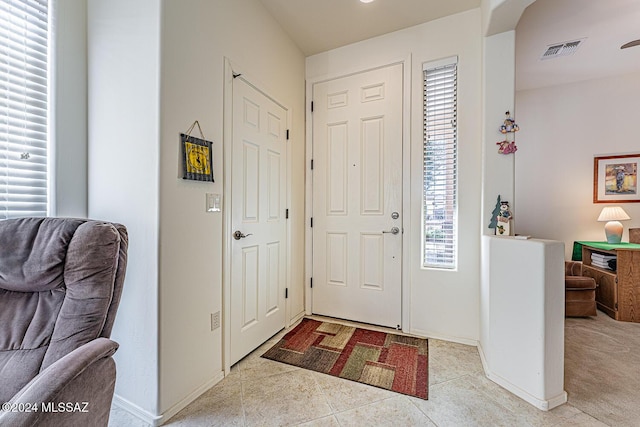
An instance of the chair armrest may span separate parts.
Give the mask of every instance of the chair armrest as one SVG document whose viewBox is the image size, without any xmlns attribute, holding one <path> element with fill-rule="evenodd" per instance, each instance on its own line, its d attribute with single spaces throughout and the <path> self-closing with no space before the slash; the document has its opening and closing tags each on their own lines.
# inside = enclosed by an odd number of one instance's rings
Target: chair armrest
<svg viewBox="0 0 640 427">
<path fill-rule="evenodd" d="M 582 272 L 582 262 L 574 261 L 565 261 L 565 276 L 581 276 Z"/>
<path fill-rule="evenodd" d="M 580 276 L 565 276 L 565 290 L 583 290 L 596 289 L 597 285 L 595 281 L 592 277 Z"/>
<path fill-rule="evenodd" d="M 23 426 L 44 426 L 107 425 L 115 381 L 115 363 L 112 357 L 118 347 L 117 343 L 106 338 L 97 338 L 66 355 L 42 371 L 26 385 L 8 402 L 12 409 L 8 412 L 0 412 L 0 425 Z"/>
</svg>

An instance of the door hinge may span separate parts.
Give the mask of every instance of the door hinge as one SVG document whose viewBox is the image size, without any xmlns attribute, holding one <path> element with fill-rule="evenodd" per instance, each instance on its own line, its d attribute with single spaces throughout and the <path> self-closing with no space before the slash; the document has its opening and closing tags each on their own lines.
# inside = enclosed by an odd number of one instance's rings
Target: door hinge
<svg viewBox="0 0 640 427">
<path fill-rule="evenodd" d="M 310 288 L 313 288 L 313 279 L 311 276 L 310 281 Z"/>
<path fill-rule="evenodd" d="M 285 218 L 288 219 L 289 219 L 289 209 L 286 209 Z"/>
<path fill-rule="evenodd" d="M 311 158 L 310 165 L 311 170 L 315 169 L 314 168 L 314 160 L 312 159 Z"/>
<path fill-rule="evenodd" d="M 285 299 L 288 299 L 288 288 L 285 288 Z"/>
<path fill-rule="evenodd" d="M 618 304 L 616 301 L 615 306 L 615 310 L 618 310 Z"/>
<path fill-rule="evenodd" d="M 311 101 L 311 112 L 315 111 L 314 110 L 314 103 L 315 102 Z"/>
<path fill-rule="evenodd" d="M 313 226 L 313 219 L 311 216 L 310 221 L 310 225 L 312 229 Z"/>
<path fill-rule="evenodd" d="M 288 128 L 286 131 L 286 140 L 289 140 L 290 138 L 290 132 Z"/>
</svg>

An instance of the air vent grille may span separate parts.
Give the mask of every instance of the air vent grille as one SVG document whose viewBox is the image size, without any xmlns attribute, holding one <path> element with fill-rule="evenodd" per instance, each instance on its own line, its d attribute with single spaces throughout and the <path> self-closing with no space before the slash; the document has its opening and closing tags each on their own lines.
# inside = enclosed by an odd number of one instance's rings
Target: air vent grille
<svg viewBox="0 0 640 427">
<path fill-rule="evenodd" d="M 574 54 L 582 44 L 585 39 L 576 40 L 562 43 L 556 43 L 548 46 L 543 54 L 540 59 L 543 60 L 554 58 L 561 56 L 566 56 Z"/>
</svg>

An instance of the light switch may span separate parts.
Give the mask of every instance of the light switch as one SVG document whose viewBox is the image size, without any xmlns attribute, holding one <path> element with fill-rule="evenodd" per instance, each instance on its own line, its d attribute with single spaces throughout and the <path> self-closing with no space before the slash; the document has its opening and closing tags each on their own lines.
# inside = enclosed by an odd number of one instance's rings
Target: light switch
<svg viewBox="0 0 640 427">
<path fill-rule="evenodd" d="M 206 211 L 209 212 L 217 212 L 221 211 L 220 200 L 220 194 L 206 193 Z"/>
</svg>

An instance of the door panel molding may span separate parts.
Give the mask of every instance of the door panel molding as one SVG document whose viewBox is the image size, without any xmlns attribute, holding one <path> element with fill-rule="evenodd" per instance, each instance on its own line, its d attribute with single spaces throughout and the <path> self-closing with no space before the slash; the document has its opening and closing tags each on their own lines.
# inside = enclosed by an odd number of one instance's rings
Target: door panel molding
<svg viewBox="0 0 640 427">
<path fill-rule="evenodd" d="M 403 211 L 402 153 L 403 117 L 403 64 L 394 64 L 389 66 L 318 83 L 313 86 L 314 110 L 312 121 L 314 170 L 313 175 L 313 271 L 315 282 L 312 306 L 312 313 L 392 327 L 402 325 L 402 249 L 403 235 L 398 231 L 402 226 L 402 219 L 391 215 L 393 211 Z M 340 104 L 336 101 L 336 93 L 347 101 Z M 394 233 L 383 233 L 390 229 L 397 229 Z M 336 281 L 343 286 L 336 287 Z"/>
<path fill-rule="evenodd" d="M 411 110 L 412 95 L 411 90 L 412 68 L 412 55 L 402 56 L 392 56 L 380 62 L 364 67 L 353 64 L 339 71 L 333 70 L 327 73 L 306 77 L 306 98 L 305 109 L 306 121 L 305 142 L 306 146 L 305 213 L 305 289 L 313 288 L 314 282 L 312 275 L 313 259 L 313 230 L 311 226 L 312 222 L 313 202 L 313 159 L 314 155 L 313 132 L 313 88 L 315 84 L 397 64 L 403 64 L 403 76 L 402 89 L 403 93 L 402 120 L 402 182 L 404 197 L 402 203 L 402 216 L 403 232 L 406 237 L 413 231 L 410 221 L 410 186 Z M 402 278 L 402 331 L 407 332 L 411 331 L 410 317 L 410 296 L 411 290 L 409 261 L 411 257 L 410 239 L 404 238 L 402 245 Z M 333 93 L 333 107 L 337 108 L 348 103 L 347 97 L 342 93 Z M 312 312 L 312 292 L 305 292 L 305 313 L 309 316 Z"/>
<path fill-rule="evenodd" d="M 238 72 L 241 68 L 225 57 L 224 70 L 223 161 L 224 169 L 222 216 L 223 214 L 222 245 L 222 354 L 224 374 L 229 375 L 231 366 L 230 340 L 231 336 L 231 269 L 232 261 L 231 257 L 233 241 L 232 214 L 232 172 L 233 122 L 233 81 L 240 74 L 245 83 L 285 110 L 286 116 L 286 122 L 279 120 L 274 116 L 265 118 L 269 133 L 275 137 L 280 137 L 291 130 L 293 117 L 291 109 L 273 97 L 266 91 L 255 84 L 259 79 L 254 78 L 252 73 L 245 70 Z M 277 168 L 284 168 L 286 175 L 285 191 L 274 194 L 265 183 L 262 189 L 263 197 L 272 197 L 279 200 L 283 200 L 288 210 L 291 204 L 291 143 L 286 142 L 286 162 L 280 157 L 277 163 Z M 286 227 L 286 240 L 277 245 L 278 256 L 282 259 L 279 264 L 277 274 L 284 278 L 285 283 L 284 287 L 289 289 L 291 281 L 291 221 L 285 221 Z M 281 292 L 270 289 L 264 307 L 257 307 L 264 312 L 268 318 L 280 310 L 274 306 L 273 299 L 279 296 Z M 285 299 L 285 318 L 284 327 L 290 326 L 291 321 L 289 299 Z M 259 119 L 246 113 L 247 108 L 245 104 L 244 120 L 259 126 Z M 270 211 L 267 216 L 273 216 L 273 220 L 284 218 L 284 212 L 272 215 Z M 265 255 L 258 262 L 264 263 L 266 268 L 269 256 Z M 269 252 L 273 255 L 273 240 L 268 243 Z M 267 274 L 270 278 L 273 274 Z"/>
</svg>

